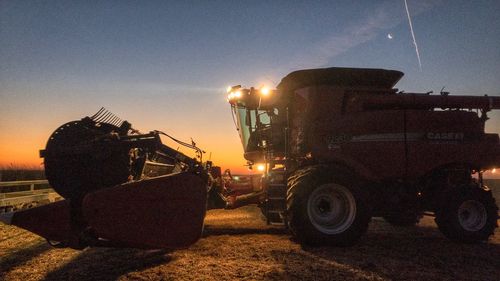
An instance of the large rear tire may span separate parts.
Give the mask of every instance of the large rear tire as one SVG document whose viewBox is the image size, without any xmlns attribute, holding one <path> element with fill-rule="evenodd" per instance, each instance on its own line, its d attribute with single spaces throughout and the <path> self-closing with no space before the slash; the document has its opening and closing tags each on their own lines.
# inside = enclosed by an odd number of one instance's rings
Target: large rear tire
<svg viewBox="0 0 500 281">
<path fill-rule="evenodd" d="M 354 245 L 366 231 L 371 217 L 367 203 L 366 196 L 359 187 L 354 178 L 349 176 L 338 168 L 323 166 L 310 166 L 296 172 L 288 179 L 287 202 L 288 225 L 293 234 L 301 243 L 313 246 L 322 245 L 345 246 Z"/>
<path fill-rule="evenodd" d="M 465 243 L 476 243 L 488 240 L 489 237 L 494 234 L 494 231 L 497 226 L 498 208 L 490 190 L 486 190 L 475 187 L 463 187 L 458 190 L 454 189 L 447 192 L 446 196 L 444 196 L 445 200 L 437 211 L 435 220 L 440 230 L 445 236 L 454 241 Z"/>
</svg>

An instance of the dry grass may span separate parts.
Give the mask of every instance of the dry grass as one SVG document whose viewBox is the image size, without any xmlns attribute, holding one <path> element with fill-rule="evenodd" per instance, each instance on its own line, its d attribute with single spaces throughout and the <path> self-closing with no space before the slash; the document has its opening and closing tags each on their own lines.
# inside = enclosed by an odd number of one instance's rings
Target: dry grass
<svg viewBox="0 0 500 281">
<path fill-rule="evenodd" d="M 500 280 L 500 230 L 488 243 L 476 245 L 464 245 L 451 242 L 439 233 L 431 218 L 424 218 L 418 227 L 402 229 L 393 227 L 378 219 L 374 219 L 368 232 L 357 246 L 349 248 L 304 248 L 292 241 L 284 230 L 267 226 L 260 218 L 259 209 L 252 207 L 247 207 L 239 210 L 229 211 L 210 211 L 207 216 L 204 238 L 188 249 L 169 252 L 163 251 L 145 251 L 129 249 L 88 249 L 84 251 L 51 248 L 40 238 L 14 227 L 0 225 L 0 280 L 193 280 Z"/>
</svg>

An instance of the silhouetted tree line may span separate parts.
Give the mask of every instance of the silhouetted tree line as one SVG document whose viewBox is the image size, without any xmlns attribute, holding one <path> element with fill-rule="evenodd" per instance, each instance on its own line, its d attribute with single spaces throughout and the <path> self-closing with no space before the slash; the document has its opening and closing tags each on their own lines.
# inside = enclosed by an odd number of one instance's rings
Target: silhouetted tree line
<svg viewBox="0 0 500 281">
<path fill-rule="evenodd" d="M 8 168 L 2 169 L 0 167 L 0 181 L 11 181 L 32 180 L 36 180 L 45 179 L 45 177 L 44 170 L 38 169 L 12 169 Z"/>
</svg>

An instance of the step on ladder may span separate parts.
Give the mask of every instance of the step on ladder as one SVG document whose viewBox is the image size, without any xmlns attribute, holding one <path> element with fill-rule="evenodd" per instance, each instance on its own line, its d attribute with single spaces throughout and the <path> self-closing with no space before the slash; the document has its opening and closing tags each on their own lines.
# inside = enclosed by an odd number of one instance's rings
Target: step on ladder
<svg viewBox="0 0 500 281">
<path fill-rule="evenodd" d="M 284 171 L 272 171 L 270 174 L 270 179 L 267 190 L 266 197 L 266 212 L 267 224 L 274 225 L 286 225 L 286 218 L 285 214 L 286 210 L 286 197 L 287 187 L 285 173 Z"/>
</svg>

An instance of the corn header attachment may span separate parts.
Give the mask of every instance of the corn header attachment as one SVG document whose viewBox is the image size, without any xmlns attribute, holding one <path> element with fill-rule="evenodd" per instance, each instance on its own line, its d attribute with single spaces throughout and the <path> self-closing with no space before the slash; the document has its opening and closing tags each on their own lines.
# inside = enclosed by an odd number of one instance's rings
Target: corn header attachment
<svg viewBox="0 0 500 281">
<path fill-rule="evenodd" d="M 29 230 L 45 238 L 53 245 L 80 249 L 89 246 L 103 246 L 149 248 L 177 248 L 186 247 L 197 241 L 201 235 L 206 208 L 208 184 L 212 168 L 210 161 L 202 165 L 202 151 L 193 144 L 184 143 L 159 131 L 153 131 L 142 135 L 129 124 L 102 108 L 95 115 L 67 123 L 59 127 L 50 137 L 44 150 L 40 151 L 40 156 L 44 158 L 46 176 L 50 184 L 65 200 L 35 208 L 9 214 L 2 219 L 6 222 Z M 163 144 L 159 134 L 163 134 L 179 144 L 194 150 L 197 156 L 192 158 Z"/>
</svg>

